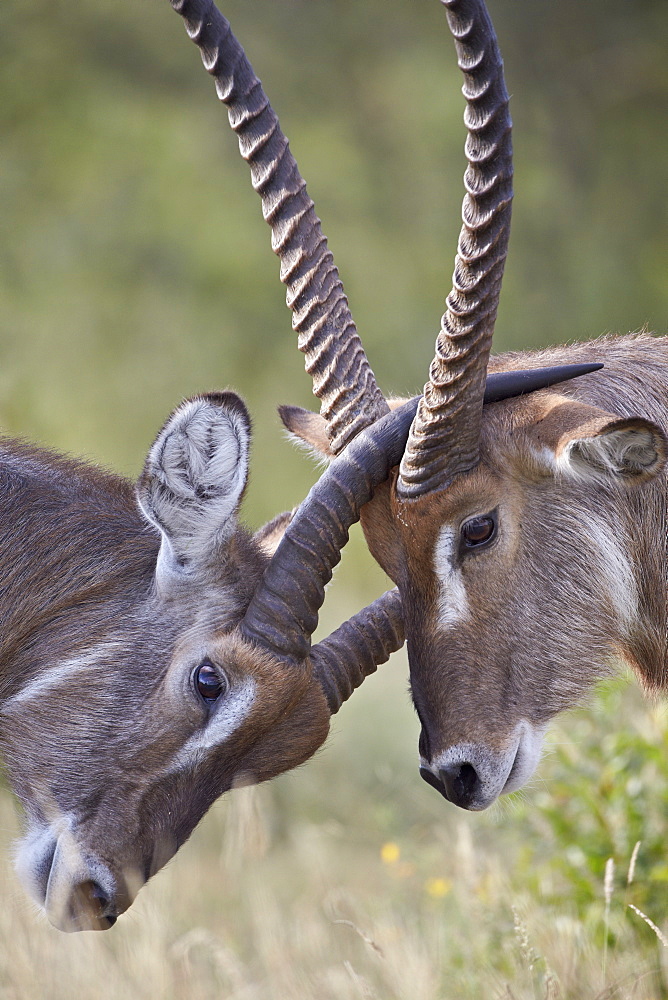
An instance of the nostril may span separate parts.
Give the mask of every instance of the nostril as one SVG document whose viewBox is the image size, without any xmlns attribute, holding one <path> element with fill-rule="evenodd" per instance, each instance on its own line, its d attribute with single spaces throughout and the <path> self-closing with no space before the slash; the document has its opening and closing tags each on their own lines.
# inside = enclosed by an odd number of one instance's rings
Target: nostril
<svg viewBox="0 0 668 1000">
<path fill-rule="evenodd" d="M 93 907 L 98 907 L 101 913 L 106 907 L 110 901 L 108 896 L 98 883 L 93 881 L 83 882 L 80 888 L 80 893 L 85 898 L 87 897 Z"/>
<path fill-rule="evenodd" d="M 106 927 L 111 927 L 116 922 L 117 916 L 111 912 L 111 898 L 103 888 L 96 882 L 92 880 L 87 880 L 76 886 L 72 896 L 72 908 L 74 914 L 85 914 L 89 917 L 101 923 Z"/>
<path fill-rule="evenodd" d="M 104 912 L 109 904 L 109 898 L 103 888 L 97 882 L 90 881 L 86 882 L 82 882 L 74 889 L 74 897 L 76 905 L 99 917 L 103 916 Z"/>
<path fill-rule="evenodd" d="M 434 788 L 447 798 L 445 789 L 442 783 L 436 775 L 434 775 L 432 771 L 425 767 L 420 767 L 419 770 L 420 775 L 430 786 Z"/>
<path fill-rule="evenodd" d="M 465 763 L 460 766 L 459 773 L 456 779 L 460 788 L 466 793 L 472 792 L 477 788 L 479 781 L 477 772 L 473 766 L 469 763 Z"/>
<path fill-rule="evenodd" d="M 448 799 L 453 803 L 462 807 L 467 808 L 476 796 L 481 783 L 477 772 L 474 766 L 467 762 L 451 765 L 440 769 L 440 775 L 446 790 Z"/>
</svg>

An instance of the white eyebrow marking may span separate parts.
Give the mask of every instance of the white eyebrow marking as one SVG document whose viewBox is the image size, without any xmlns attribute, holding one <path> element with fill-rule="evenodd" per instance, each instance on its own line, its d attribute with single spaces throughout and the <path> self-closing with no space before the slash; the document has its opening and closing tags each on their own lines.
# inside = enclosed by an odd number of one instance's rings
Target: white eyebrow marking
<svg viewBox="0 0 668 1000">
<path fill-rule="evenodd" d="M 470 613 L 466 591 L 460 570 L 454 566 L 454 556 L 458 535 L 453 528 L 445 525 L 440 529 L 434 548 L 434 569 L 440 584 L 439 603 L 439 624 L 445 627 L 450 627 L 467 618 Z"/>
<path fill-rule="evenodd" d="M 242 726 L 249 714 L 256 698 L 257 685 L 254 679 L 248 677 L 238 686 L 225 695 L 219 708 L 213 712 L 211 718 L 201 730 L 191 736 L 176 753 L 167 767 L 167 774 L 190 766 L 203 754 L 223 743 Z"/>
<path fill-rule="evenodd" d="M 96 665 L 100 659 L 111 656 L 123 648 L 123 643 L 118 640 L 98 643 L 79 655 L 65 660 L 58 661 L 45 672 L 38 675 L 30 681 L 19 691 L 7 700 L 0 713 L 11 712 L 14 707 L 41 696 L 58 687 L 61 682 L 70 680 L 73 675 Z"/>
</svg>

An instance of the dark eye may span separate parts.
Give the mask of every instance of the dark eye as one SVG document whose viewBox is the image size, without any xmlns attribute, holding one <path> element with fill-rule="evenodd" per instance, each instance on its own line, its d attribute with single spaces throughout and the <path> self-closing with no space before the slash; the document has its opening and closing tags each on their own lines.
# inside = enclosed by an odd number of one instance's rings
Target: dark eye
<svg viewBox="0 0 668 1000">
<path fill-rule="evenodd" d="M 462 525 L 461 532 L 463 543 L 466 548 L 480 547 L 492 541 L 496 534 L 496 517 L 492 515 L 474 517 L 467 521 Z"/>
<path fill-rule="evenodd" d="M 227 684 L 226 680 L 210 661 L 204 660 L 196 669 L 193 676 L 195 688 L 201 697 L 207 702 L 213 702 L 223 694 L 227 688 Z"/>
</svg>

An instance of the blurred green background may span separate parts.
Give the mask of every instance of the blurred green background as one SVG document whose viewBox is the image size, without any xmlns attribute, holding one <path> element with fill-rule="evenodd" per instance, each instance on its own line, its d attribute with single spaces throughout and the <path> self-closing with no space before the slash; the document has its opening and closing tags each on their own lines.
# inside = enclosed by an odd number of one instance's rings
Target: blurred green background
<svg viewBox="0 0 668 1000">
<path fill-rule="evenodd" d="M 257 444 L 247 516 L 257 523 L 299 499 L 311 475 L 303 459 L 281 443 L 274 407 L 282 401 L 314 406 L 293 333 L 266 225 L 210 78 L 166 0 L 4 0 L 0 6 L 0 119 L 2 123 L 0 280 L 2 353 L 0 412 L 5 429 L 93 458 L 135 476 L 147 447 L 169 409 L 185 394 L 222 385 L 233 385 L 245 396 L 255 417 Z M 232 0 L 223 6 L 281 117 L 338 263 L 372 366 L 386 391 L 413 393 L 423 384 L 450 279 L 462 202 L 463 139 L 461 84 L 443 11 L 435 0 Z M 668 200 L 664 191 L 668 152 L 668 5 L 662 0 L 497 0 L 491 5 L 506 65 L 515 128 L 516 190 L 511 248 L 496 340 L 496 351 L 595 336 L 607 330 L 668 329 Z"/>
<path fill-rule="evenodd" d="M 539 777 L 523 795 L 483 816 L 468 816 L 448 806 L 416 776 L 417 725 L 405 694 L 406 659 L 399 655 L 342 711 L 326 750 L 308 767 L 257 792 L 257 800 L 228 798 L 110 936 L 67 943 L 30 912 L 4 861 L 0 897 L 8 903 L 0 948 L 0 998 L 72 995 L 95 995 L 102 979 L 111 995 L 262 998 L 399 997 L 413 1000 L 458 997 L 668 997 L 665 951 L 655 933 L 625 906 L 631 900 L 667 931 L 668 724 L 665 711 L 616 686 L 590 709 L 561 721 Z M 243 394 L 255 419 L 252 478 L 243 514 L 253 527 L 300 501 L 316 473 L 283 439 L 275 408 L 282 401 L 317 408 L 296 347 L 267 227 L 211 81 L 167 0 L 3 0 L 0 4 L 0 340 L 0 420 L 5 431 L 92 459 L 134 477 L 160 424 L 182 396 L 227 385 Z M 461 85 L 443 12 L 434 0 L 231 0 L 223 6 L 278 112 L 329 238 L 372 366 L 386 392 L 414 393 L 425 379 L 450 278 L 459 224 L 464 164 Z M 511 247 L 495 342 L 498 351 L 591 337 L 606 331 L 668 330 L 668 2 L 661 0 L 489 0 L 504 57 L 515 125 L 516 194 Z M 387 585 L 355 534 L 325 608 L 323 628 L 328 629 Z M 605 917 L 603 873 L 608 856 L 618 862 L 611 916 Z M 1 798 L 4 856 L 15 827 L 7 797 Z M 641 839 L 636 880 L 624 889 L 630 854 Z M 381 955 L 358 932 L 382 940 Z"/>
</svg>

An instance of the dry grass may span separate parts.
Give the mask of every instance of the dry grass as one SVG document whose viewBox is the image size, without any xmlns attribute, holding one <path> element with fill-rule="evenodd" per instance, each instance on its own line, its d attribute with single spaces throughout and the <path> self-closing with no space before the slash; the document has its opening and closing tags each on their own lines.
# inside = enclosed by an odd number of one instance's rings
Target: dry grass
<svg viewBox="0 0 668 1000">
<path fill-rule="evenodd" d="M 445 1000 L 467 998 L 658 1000 L 668 995 L 668 951 L 629 905 L 648 878 L 642 843 L 636 857 L 633 885 L 626 885 L 630 856 L 617 858 L 615 883 L 608 865 L 607 905 L 602 877 L 590 900 L 572 874 L 560 872 L 559 861 L 576 847 L 586 858 L 587 844 L 561 843 L 540 800 L 568 778 L 570 765 L 558 748 L 543 764 L 541 781 L 521 801 L 472 817 L 446 806 L 418 777 L 413 766 L 415 725 L 405 705 L 401 660 L 350 705 L 326 751 L 304 769 L 269 786 L 239 790 L 219 803 L 176 859 L 141 894 L 133 909 L 109 933 L 66 936 L 52 929 L 26 900 L 10 869 L 8 848 L 19 827 L 10 795 L 0 795 L 3 858 L 0 870 L 0 1000 L 110 996 L 122 998 L 228 1000 Z M 656 713 L 627 691 L 621 727 L 642 728 L 665 744 L 668 725 L 656 733 Z M 571 754 L 575 745 L 563 734 L 574 730 L 577 739 L 600 740 L 600 720 L 584 713 L 566 720 L 559 740 Z M 649 916 L 664 934 L 668 907 Z"/>
</svg>

